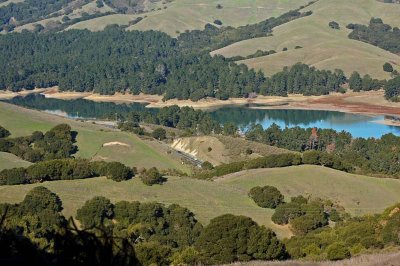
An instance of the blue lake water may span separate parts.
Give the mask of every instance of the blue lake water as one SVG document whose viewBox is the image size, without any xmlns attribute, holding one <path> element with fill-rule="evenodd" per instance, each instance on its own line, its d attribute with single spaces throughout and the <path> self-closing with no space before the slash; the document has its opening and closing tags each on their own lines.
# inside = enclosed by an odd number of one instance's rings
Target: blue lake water
<svg viewBox="0 0 400 266">
<path fill-rule="evenodd" d="M 374 117 L 362 115 L 328 111 L 294 110 L 286 110 L 280 109 L 272 110 L 258 109 L 247 106 L 232 106 L 218 109 L 210 112 L 213 118 L 223 124 L 227 122 L 233 122 L 240 128 L 244 130 L 253 124 L 261 124 L 265 129 L 274 123 L 282 127 L 293 127 L 297 126 L 306 128 L 310 127 L 325 128 L 330 128 L 339 131 L 343 130 L 349 132 L 355 137 L 373 137 L 378 138 L 385 134 L 392 133 L 400 136 L 400 127 L 387 125 L 376 123 L 376 121 L 383 120 L 384 116 L 378 116 Z M 115 119 L 118 114 L 125 114 L 131 111 L 141 111 L 146 110 L 152 112 L 157 112 L 157 109 L 146 108 L 144 104 L 135 103 L 131 104 L 99 103 L 86 100 L 63 100 L 46 98 L 41 95 L 30 95 L 26 97 L 17 97 L 9 101 L 10 103 L 30 108 L 49 112 L 73 118 Z"/>
</svg>

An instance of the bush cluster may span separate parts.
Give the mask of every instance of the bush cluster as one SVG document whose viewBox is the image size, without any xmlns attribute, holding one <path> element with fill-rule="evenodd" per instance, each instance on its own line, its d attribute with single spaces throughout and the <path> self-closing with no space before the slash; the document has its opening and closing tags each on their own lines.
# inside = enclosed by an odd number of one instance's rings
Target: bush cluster
<svg viewBox="0 0 400 266">
<path fill-rule="evenodd" d="M 120 181 L 127 180 L 133 177 L 133 171 L 128 167 L 118 162 L 107 162 L 101 161 L 95 162 L 91 162 L 85 159 L 57 159 L 37 163 L 25 168 L 21 168 L 5 169 L 0 172 L 0 185 L 7 185 L 28 184 L 42 182 L 46 181 L 61 180 L 84 179 L 93 177 L 104 176 L 115 181 Z"/>
<path fill-rule="evenodd" d="M 35 162 L 55 159 L 68 158 L 77 151 L 77 147 L 74 145 L 76 137 L 76 132 L 72 131 L 70 126 L 66 124 L 60 124 L 45 133 L 37 131 L 26 137 L 10 138 L 6 138 L 0 139 L 0 151 L 11 153 L 21 158 L 30 162 Z M 7 135 L 7 131 L 3 130 L 3 134 Z"/>
<path fill-rule="evenodd" d="M 263 208 L 268 208 L 275 209 L 276 207 L 284 202 L 284 197 L 276 187 L 271 186 L 267 186 L 261 187 L 257 186 L 257 187 L 252 188 L 249 193 L 249 197 L 251 197 L 257 205 Z"/>
</svg>

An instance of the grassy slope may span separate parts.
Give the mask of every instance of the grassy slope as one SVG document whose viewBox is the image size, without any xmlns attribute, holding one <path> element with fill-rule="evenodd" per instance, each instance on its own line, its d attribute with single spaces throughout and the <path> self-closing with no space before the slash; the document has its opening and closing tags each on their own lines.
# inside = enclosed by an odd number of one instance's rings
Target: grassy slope
<svg viewBox="0 0 400 266">
<path fill-rule="evenodd" d="M 312 16 L 303 18 L 283 25 L 275 29 L 272 37 L 258 38 L 239 42 L 214 52 L 225 56 L 244 55 L 252 54 L 258 50 L 277 50 L 278 54 L 241 61 L 251 67 L 264 70 L 269 75 L 281 70 L 285 66 L 290 66 L 297 62 L 302 62 L 313 65 L 321 69 L 332 69 L 339 68 L 348 73 L 356 70 L 364 74 L 368 73 L 377 78 L 389 78 L 388 74 L 383 72 L 382 65 L 386 62 L 390 61 L 400 64 L 400 56 L 388 52 L 374 46 L 357 41 L 348 39 L 349 30 L 344 27 L 350 23 L 356 23 L 367 24 L 371 17 L 381 17 L 385 22 L 395 26 L 400 26 L 400 21 L 397 16 L 400 12 L 400 5 L 386 4 L 373 0 L 322 0 L 306 9 L 314 12 Z M 329 21 L 337 21 L 340 25 L 342 30 L 334 30 L 328 27 Z M 281 52 L 284 47 L 289 48 L 288 52 Z M 294 49 L 295 46 L 302 46 L 303 49 Z"/>
<path fill-rule="evenodd" d="M 253 203 L 247 196 L 247 191 L 242 190 L 208 181 L 199 180 L 187 178 L 178 178 L 172 177 L 163 186 L 145 186 L 140 180 L 136 179 L 119 183 L 102 178 L 80 180 L 49 182 L 41 184 L 58 194 L 63 202 L 65 216 L 75 215 L 77 209 L 87 200 L 97 195 L 108 197 L 114 202 L 124 200 L 131 201 L 136 200 L 144 202 L 147 201 L 155 201 L 169 204 L 176 203 L 186 207 L 193 211 L 202 223 L 206 223 L 211 219 L 221 214 L 230 213 L 240 215 L 245 215 L 251 217 L 259 223 L 272 227 L 279 234 L 284 237 L 289 235 L 288 228 L 273 225 L 270 219 L 273 211 L 260 208 Z M 33 185 L 9 186 L 4 186 L 0 187 L 0 202 L 20 202 L 28 191 L 39 184 Z"/>
<path fill-rule="evenodd" d="M 217 179 L 216 182 L 222 184 L 231 186 L 235 188 L 248 190 L 255 186 L 271 185 L 276 187 L 285 195 L 286 199 L 292 196 L 301 195 L 309 195 L 313 197 L 329 198 L 341 205 L 345 207 L 347 211 L 354 215 L 369 213 L 377 213 L 382 211 L 389 206 L 400 201 L 400 180 L 390 179 L 382 179 L 350 174 L 318 166 L 305 165 L 296 167 L 269 169 L 262 169 L 247 171 Z"/>
<path fill-rule="evenodd" d="M 112 15 L 79 23 L 70 28 L 88 28 L 94 30 L 101 30 L 108 24 L 126 24 L 134 18 L 139 16 L 143 17 L 148 16 L 139 23 L 128 28 L 130 29 L 147 30 L 159 30 L 167 33 L 173 36 L 177 36 L 177 31 L 182 32 L 186 30 L 199 29 L 203 29 L 206 23 L 211 23 L 216 19 L 220 19 L 225 25 L 236 26 L 244 25 L 258 22 L 272 16 L 277 16 L 287 11 L 298 7 L 303 4 L 308 3 L 308 0 L 212 0 L 177 0 L 167 5 L 167 9 L 157 10 L 139 15 Z M 222 5 L 223 9 L 216 9 L 218 3 Z"/>
<path fill-rule="evenodd" d="M 12 154 L 8 153 L 0 152 L 0 171 L 4 169 L 8 168 L 25 167 L 30 165 L 32 163 L 27 162 Z"/>
<path fill-rule="evenodd" d="M 177 168 L 183 170 L 187 168 L 183 166 L 178 161 L 173 159 L 164 151 L 154 148 L 156 145 L 149 145 L 134 135 L 129 133 L 116 131 L 99 126 L 60 117 L 40 112 L 26 109 L 4 103 L 0 103 L 0 124 L 12 132 L 12 136 L 26 136 L 36 130 L 45 131 L 58 124 L 63 123 L 70 124 L 74 130 L 78 131 L 77 143 L 79 150 L 77 155 L 86 158 L 91 158 L 96 155 L 103 159 L 115 161 L 120 161 L 131 166 L 144 167 L 148 168 L 154 166 L 161 168 Z M 130 147 L 116 146 L 102 147 L 103 143 L 114 142 L 117 141 L 130 145 Z"/>
<path fill-rule="evenodd" d="M 80 8 L 78 8 L 74 9 L 72 13 L 68 14 L 69 19 L 79 18 L 83 15 L 81 14 L 85 12 L 89 14 L 100 13 L 104 13 L 110 11 L 112 11 L 112 9 L 106 5 L 100 8 L 97 7 L 95 1 L 87 3 Z M 25 24 L 18 27 L 16 27 L 15 31 L 20 33 L 23 29 L 32 30 L 34 29 L 35 24 L 40 24 L 44 26 L 49 23 L 62 23 L 62 18 L 66 15 L 62 15 L 50 18 L 41 20 L 41 21 Z"/>
<path fill-rule="evenodd" d="M 40 184 L 13 186 L 0 186 L 0 202 L 18 202 L 22 200 L 27 192 L 35 186 L 43 185 L 59 195 L 63 203 L 65 216 L 74 215 L 77 209 L 87 200 L 98 194 L 109 198 L 114 202 L 122 200 L 156 201 L 168 204 L 177 203 L 188 208 L 193 211 L 202 223 L 206 223 L 212 218 L 222 214 L 229 213 L 249 216 L 260 224 L 270 227 L 282 237 L 286 237 L 290 235 L 288 228 L 275 225 L 270 221 L 274 210 L 260 208 L 246 195 L 251 187 L 258 185 L 273 185 L 278 187 L 286 197 L 301 194 L 312 193 L 313 196 L 322 196 L 338 202 L 353 214 L 373 213 L 378 212 L 400 200 L 400 180 L 381 179 L 352 175 L 321 167 L 313 166 L 288 167 L 287 168 L 254 170 L 223 178 L 215 182 L 184 178 L 171 177 L 164 185 L 150 187 L 143 185 L 141 181 L 137 179 L 119 183 L 102 178 L 98 178 L 82 180 L 56 181 Z"/>
</svg>

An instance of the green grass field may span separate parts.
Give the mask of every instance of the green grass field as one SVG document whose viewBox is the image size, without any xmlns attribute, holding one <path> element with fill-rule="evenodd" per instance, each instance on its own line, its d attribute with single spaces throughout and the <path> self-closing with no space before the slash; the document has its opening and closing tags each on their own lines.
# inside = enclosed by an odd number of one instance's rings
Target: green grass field
<svg viewBox="0 0 400 266">
<path fill-rule="evenodd" d="M 140 16 L 145 18 L 139 23 L 128 28 L 131 30 L 135 29 L 140 30 L 159 30 L 175 36 L 180 32 L 184 32 L 185 30 L 202 29 L 206 23 L 213 23 L 214 19 L 219 19 L 227 26 L 239 26 L 258 22 L 273 16 L 278 16 L 285 12 L 298 7 L 309 2 L 308 0 L 199 0 L 176 0 L 171 3 L 167 4 L 167 9 L 156 10 L 138 15 L 112 15 L 79 23 L 69 28 L 87 28 L 91 30 L 102 30 L 106 25 L 113 24 L 126 24 L 134 18 Z M 220 9 L 216 8 L 217 4 L 221 4 L 224 8 Z"/>
<path fill-rule="evenodd" d="M 0 103 L 0 125 L 11 131 L 12 137 L 25 136 L 37 130 L 46 131 L 57 124 L 64 123 L 70 124 L 73 129 L 78 132 L 77 143 L 79 149 L 77 156 L 88 158 L 94 158 L 110 161 L 119 161 L 127 165 L 147 168 L 155 166 L 162 169 L 175 168 L 185 171 L 189 170 L 178 161 L 174 159 L 161 148 L 157 149 L 157 145 L 151 145 L 140 139 L 136 135 L 124 132 L 117 131 L 85 122 L 81 122 L 37 111 L 22 108 L 4 103 Z M 103 143 L 120 142 L 129 146 L 114 145 L 103 147 Z M 4 161 L 2 165 L 8 165 Z"/>
<path fill-rule="evenodd" d="M 299 62 L 309 64 L 321 69 L 342 69 L 348 74 L 355 70 L 364 74 L 368 73 L 377 78 L 389 78 L 388 74 L 383 71 L 382 65 L 386 62 L 392 62 L 399 71 L 400 56 L 391 53 L 374 46 L 361 42 L 348 39 L 349 31 L 345 27 L 350 23 L 367 24 L 372 17 L 379 17 L 392 26 L 400 26 L 400 5 L 394 4 L 386 4 L 373 0 L 321 0 L 304 10 L 313 10 L 313 15 L 283 25 L 273 30 L 273 37 L 257 38 L 236 43 L 214 52 L 229 57 L 236 55 L 248 55 L 260 50 L 276 50 L 278 54 L 241 61 L 250 67 L 263 70 L 266 74 L 272 74 L 278 72 L 285 66 L 289 66 Z M 341 30 L 334 30 L 328 27 L 329 21 L 336 21 L 341 25 Z M 284 47 L 290 50 L 286 52 L 281 52 Z M 303 49 L 293 49 L 300 45 Z"/>
<path fill-rule="evenodd" d="M 260 208 L 246 195 L 252 186 L 263 185 L 272 185 L 278 187 L 287 198 L 298 194 L 327 198 L 344 206 L 348 212 L 359 215 L 377 213 L 400 200 L 400 181 L 392 179 L 381 179 L 354 175 L 316 166 L 299 166 L 276 169 L 264 169 L 247 171 L 221 178 L 213 182 L 187 178 L 170 177 L 164 185 L 146 186 L 138 179 L 118 183 L 104 178 L 98 178 L 82 180 L 60 181 L 47 182 L 40 184 L 9 186 L 0 186 L 0 202 L 20 202 L 29 190 L 36 186 L 43 185 L 59 195 L 63 203 L 65 216 L 75 215 L 76 211 L 87 200 L 95 196 L 105 196 L 114 202 L 123 200 L 132 201 L 136 200 L 144 202 L 155 201 L 167 204 L 177 203 L 188 208 L 194 212 L 199 220 L 204 224 L 214 217 L 227 213 L 249 216 L 257 222 L 273 229 L 281 238 L 290 236 L 289 228 L 276 225 L 271 222 L 271 217 L 273 210 Z"/>
</svg>

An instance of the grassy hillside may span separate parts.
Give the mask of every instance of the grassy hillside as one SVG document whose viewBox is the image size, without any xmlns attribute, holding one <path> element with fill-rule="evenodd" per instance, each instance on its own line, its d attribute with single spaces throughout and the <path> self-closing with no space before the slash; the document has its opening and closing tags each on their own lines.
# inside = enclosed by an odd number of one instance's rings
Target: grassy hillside
<svg viewBox="0 0 400 266">
<path fill-rule="evenodd" d="M 345 207 L 346 211 L 354 215 L 382 212 L 385 208 L 395 203 L 400 201 L 400 180 L 390 179 L 382 179 L 350 174 L 344 172 L 317 166 L 303 165 L 294 167 L 270 169 L 260 169 L 242 172 L 217 179 L 216 183 L 228 185 L 238 189 L 250 190 L 254 186 L 272 185 L 277 187 L 283 193 L 287 199 L 292 196 L 301 195 L 299 194 L 330 199 Z"/>
<path fill-rule="evenodd" d="M 313 11 L 313 15 L 288 23 L 274 29 L 273 36 L 248 40 L 233 44 L 214 52 L 229 57 L 237 55 L 246 56 L 260 50 L 277 50 L 277 54 L 241 61 L 251 67 L 264 70 L 268 75 L 279 71 L 285 66 L 289 66 L 299 62 L 307 63 L 322 69 L 332 69 L 339 68 L 350 74 L 354 69 L 364 74 L 368 73 L 377 78 L 389 78 L 388 74 L 383 72 L 382 65 L 386 62 L 391 62 L 395 65 L 400 65 L 400 56 L 383 50 L 374 46 L 357 41 L 348 39 L 349 30 L 344 27 L 350 23 L 367 24 L 372 17 L 379 17 L 392 26 L 400 26 L 400 21 L 397 16 L 400 12 L 400 5 L 382 3 L 375 0 L 321 0 L 306 9 Z M 341 25 L 341 30 L 333 30 L 327 25 L 331 21 L 336 21 Z M 284 47 L 288 48 L 288 52 L 281 52 Z M 303 49 L 293 49 L 300 45 Z"/>
<path fill-rule="evenodd" d="M 30 165 L 32 163 L 27 162 L 12 154 L 3 152 L 0 152 L 0 171 L 4 169 L 11 168 L 22 167 L 26 167 Z"/>
<path fill-rule="evenodd" d="M 170 155 L 159 145 L 151 145 L 140 139 L 136 136 L 125 132 L 121 132 L 85 122 L 80 122 L 40 112 L 26 109 L 8 104 L 0 103 L 0 125 L 8 129 L 14 137 L 19 136 L 25 136 L 37 130 L 46 131 L 55 125 L 62 123 L 66 123 L 71 125 L 73 130 L 78 131 L 77 144 L 79 148 L 77 156 L 113 161 L 118 161 L 131 166 L 144 167 L 148 168 L 154 166 L 161 168 L 175 168 L 183 170 L 188 170 L 181 163 Z"/>
<path fill-rule="evenodd" d="M 360 214 L 380 212 L 387 207 L 400 200 L 398 192 L 400 188 L 400 181 L 391 179 L 380 179 L 348 174 L 326 168 L 314 166 L 300 166 L 287 168 L 254 170 L 245 172 L 219 179 L 215 182 L 186 178 L 170 177 L 163 186 L 158 185 L 150 187 L 143 185 L 141 181 L 137 179 L 119 183 L 103 178 L 98 178 L 82 180 L 56 181 L 39 184 L 0 187 L 0 202 L 20 202 L 27 192 L 35 186 L 44 185 L 59 195 L 63 203 L 65 216 L 74 215 L 76 211 L 86 200 L 99 195 L 110 198 L 113 202 L 123 200 L 156 201 L 168 204 L 177 203 L 186 207 L 193 211 L 202 223 L 206 223 L 212 218 L 222 214 L 229 213 L 249 216 L 260 224 L 270 227 L 282 237 L 290 236 L 289 228 L 276 225 L 271 222 L 271 217 L 273 210 L 260 208 L 246 195 L 251 187 L 258 185 L 273 185 L 278 187 L 286 197 L 308 193 L 314 196 L 323 196 L 341 204 L 349 211 L 354 214 Z"/>
<path fill-rule="evenodd" d="M 175 36 L 180 32 L 184 32 L 185 30 L 202 29 L 206 23 L 213 23 L 214 19 L 219 19 L 227 26 L 237 26 L 256 23 L 272 16 L 278 16 L 285 12 L 298 7 L 309 2 L 308 0 L 213 0 L 176 0 L 166 5 L 166 9 L 156 10 L 139 15 L 111 15 L 79 23 L 72 26 L 69 28 L 87 28 L 93 30 L 100 30 L 109 24 L 126 24 L 134 18 L 140 16 L 145 18 L 137 24 L 130 27 L 128 29 L 149 30 L 159 30 Z M 219 9 L 216 8 L 217 4 L 221 4 L 223 8 Z"/>
</svg>

